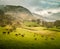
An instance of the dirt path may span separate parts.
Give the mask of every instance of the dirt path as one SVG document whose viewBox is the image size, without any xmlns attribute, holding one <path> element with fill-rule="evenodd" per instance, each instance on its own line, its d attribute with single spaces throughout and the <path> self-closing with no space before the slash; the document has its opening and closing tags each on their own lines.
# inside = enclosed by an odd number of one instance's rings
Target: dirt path
<svg viewBox="0 0 60 49">
<path fill-rule="evenodd" d="M 52 35 L 55 35 L 55 32 L 54 31 L 44 30 L 43 29 L 39 30 L 28 28 L 22 28 L 25 29 L 30 32 L 32 32 L 37 34 L 46 35 L 50 35 L 48 36 Z"/>
</svg>

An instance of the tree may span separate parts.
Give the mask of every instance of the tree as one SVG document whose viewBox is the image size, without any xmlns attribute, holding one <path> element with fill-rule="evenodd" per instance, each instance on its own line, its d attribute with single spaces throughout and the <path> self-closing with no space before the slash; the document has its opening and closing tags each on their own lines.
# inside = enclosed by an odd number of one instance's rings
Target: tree
<svg viewBox="0 0 60 49">
<path fill-rule="evenodd" d="M 37 21 L 33 19 L 30 21 L 35 22 Z"/>
<path fill-rule="evenodd" d="M 37 24 L 40 24 L 40 19 L 37 19 Z"/>
<path fill-rule="evenodd" d="M 56 27 L 60 27 L 60 20 L 56 20 L 55 23 L 55 25 Z"/>
<path fill-rule="evenodd" d="M 3 16 L 4 15 L 4 11 L 2 10 L 0 10 L 0 16 Z"/>
</svg>

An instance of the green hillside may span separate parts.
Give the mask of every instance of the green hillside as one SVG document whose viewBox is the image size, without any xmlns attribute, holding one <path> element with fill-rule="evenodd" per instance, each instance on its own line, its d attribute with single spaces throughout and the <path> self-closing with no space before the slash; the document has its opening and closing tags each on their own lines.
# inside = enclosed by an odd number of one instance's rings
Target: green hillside
<svg viewBox="0 0 60 49">
<path fill-rule="evenodd" d="M 30 27 L 22 28 L 18 28 L 12 32 L 9 32 L 6 28 L 2 27 L 4 28 L 0 27 L 0 49 L 60 49 L 60 32 L 50 31 L 48 30 L 44 30 L 47 28 L 41 27 Z"/>
<path fill-rule="evenodd" d="M 0 49 L 60 49 L 60 24 L 59 26 L 60 21 L 59 20 L 54 23 L 53 22 L 49 23 L 44 21 L 39 21 L 41 20 L 39 18 L 43 17 L 39 15 L 34 14 L 36 15 L 33 16 L 32 14 L 29 10 L 21 6 L 6 5 L 6 6 L 1 5 L 0 8 Z M 54 27 L 49 27 L 52 25 Z M 41 22 L 42 22 L 43 25 L 41 25 Z"/>
</svg>

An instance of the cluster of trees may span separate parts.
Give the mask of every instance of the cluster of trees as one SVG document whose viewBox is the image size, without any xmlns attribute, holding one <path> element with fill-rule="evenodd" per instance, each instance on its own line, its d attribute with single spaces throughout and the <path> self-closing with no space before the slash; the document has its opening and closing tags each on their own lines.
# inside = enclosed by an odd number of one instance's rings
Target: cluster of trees
<svg viewBox="0 0 60 49">
<path fill-rule="evenodd" d="M 35 22 L 38 24 L 40 24 L 40 19 L 36 19 L 36 20 L 33 19 L 30 21 Z"/>
<path fill-rule="evenodd" d="M 56 20 L 54 24 L 55 27 L 56 25 L 56 28 L 60 28 L 60 20 Z"/>
<path fill-rule="evenodd" d="M 25 20 L 24 22 L 24 25 L 30 27 L 39 27 L 40 25 L 40 19 L 33 19 L 29 20 Z"/>
<path fill-rule="evenodd" d="M 35 22 L 37 24 L 41 26 L 43 26 L 48 28 L 57 27 L 55 28 L 60 28 L 60 20 L 56 20 L 55 22 L 50 22 L 42 21 L 39 19 L 35 19 L 37 20 L 32 19 L 31 22 Z M 38 25 L 34 26 L 35 27 Z M 41 24 L 42 22 L 42 25 Z M 29 26 L 30 26 L 30 25 L 29 24 Z"/>
</svg>

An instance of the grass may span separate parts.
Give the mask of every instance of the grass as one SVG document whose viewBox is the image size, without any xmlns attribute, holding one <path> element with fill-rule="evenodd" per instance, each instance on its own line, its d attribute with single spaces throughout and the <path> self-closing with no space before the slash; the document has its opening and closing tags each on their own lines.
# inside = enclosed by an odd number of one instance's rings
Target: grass
<svg viewBox="0 0 60 49">
<path fill-rule="evenodd" d="M 53 31 L 60 32 L 60 29 L 58 28 L 56 28 L 52 27 L 54 28 L 49 28 L 49 30 Z"/>
<path fill-rule="evenodd" d="M 37 22 L 35 22 L 25 21 L 24 24 L 25 26 L 32 27 L 37 27 L 41 25 L 37 24 Z"/>
<path fill-rule="evenodd" d="M 7 32 L 9 31 L 5 29 L 6 28 L 0 27 L 0 49 L 60 49 L 60 32 L 53 31 L 49 30 L 44 30 L 47 28 L 41 27 L 26 27 L 26 29 L 24 28 L 18 28 L 12 32 L 11 31 L 9 35 Z M 6 32 L 6 34 L 3 34 L 3 32 Z M 30 30 L 29 31 L 29 29 L 30 29 Z M 16 34 L 17 34 L 17 35 L 16 36 Z M 22 37 L 22 35 L 23 35 L 23 36 Z"/>
</svg>

